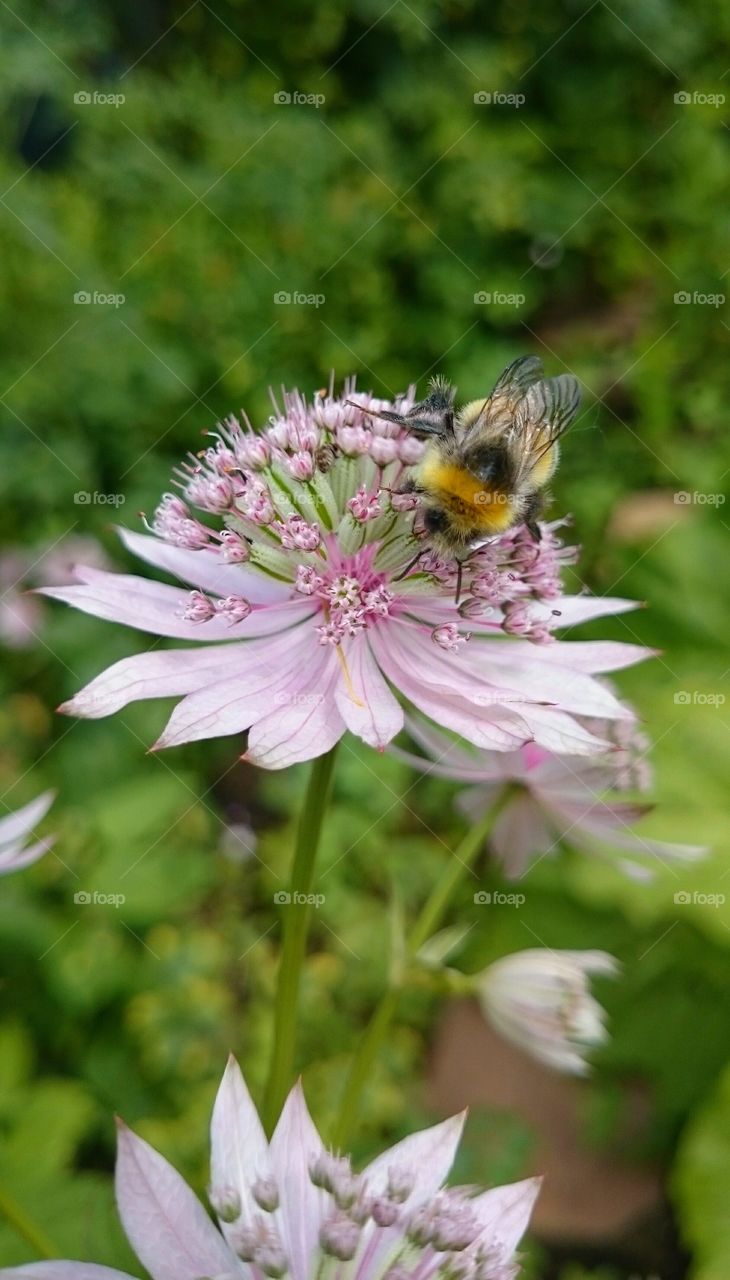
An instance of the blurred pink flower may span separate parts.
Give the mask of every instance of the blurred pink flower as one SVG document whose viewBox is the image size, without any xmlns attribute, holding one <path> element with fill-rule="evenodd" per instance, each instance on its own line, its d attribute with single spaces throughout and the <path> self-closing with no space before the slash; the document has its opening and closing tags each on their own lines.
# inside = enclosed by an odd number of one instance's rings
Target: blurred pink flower
<svg viewBox="0 0 730 1280">
<path fill-rule="evenodd" d="M 38 598 L 27 591 L 30 586 L 52 586 L 67 582 L 75 564 L 80 560 L 97 568 L 106 568 L 108 563 L 99 543 L 88 537 L 69 535 L 44 547 L 27 548 L 11 547 L 0 556 L 0 643 L 14 649 L 28 648 L 38 641 L 44 618 L 44 609 Z"/>
<path fill-rule="evenodd" d="M 586 1075 L 589 1071 L 586 1053 L 606 1041 L 605 1011 L 591 994 L 589 978 L 593 975 L 616 976 L 619 967 L 615 958 L 603 951 L 572 951 L 535 948 L 510 954 L 489 966 L 476 980 L 476 988 L 483 1014 L 502 1036 L 545 1065 L 566 1074 Z"/>
<path fill-rule="evenodd" d="M 49 791 L 42 794 L 22 808 L 0 819 L 0 876 L 18 870 L 33 863 L 49 850 L 53 843 L 53 837 L 47 837 L 29 844 L 28 839 L 49 810 L 54 798 L 54 793 Z"/>
<path fill-rule="evenodd" d="M 513 1280 L 517 1273 L 514 1252 L 528 1222 L 541 1180 L 533 1179 L 475 1194 L 473 1188 L 442 1190 L 458 1145 L 465 1116 L 459 1116 L 406 1138 L 371 1162 L 359 1176 L 353 1173 L 349 1159 L 326 1152 L 308 1111 L 299 1085 L 292 1090 L 269 1144 L 236 1062 L 231 1059 L 221 1082 L 212 1117 L 210 1202 L 218 1216 L 219 1232 L 189 1187 L 163 1157 L 125 1126 L 120 1124 L 116 1176 L 117 1205 L 127 1237 L 152 1280 L 260 1280 L 264 1277 L 313 1280 L 329 1271 L 352 1280 L 396 1280 L 414 1275 L 421 1280 L 431 1280 L 446 1267 L 455 1280 Z M 41 1262 L 0 1271 L 5 1280 L 126 1280 L 122 1272 L 82 1262 Z M 407 1250 L 408 1266 L 394 1264 L 394 1258 Z"/>
<path fill-rule="evenodd" d="M 632 644 L 553 641 L 551 630 L 635 607 L 627 600 L 561 595 L 560 568 L 574 557 L 557 538 L 558 524 L 545 524 L 539 545 L 522 528 L 479 546 L 463 562 L 461 602 L 456 604 L 457 564 L 440 562 L 422 541 L 416 496 L 403 490 L 410 466 L 423 446 L 399 426 L 368 414 L 389 404 L 360 395 L 361 409 L 322 393 L 310 404 L 291 392 L 260 435 L 228 418 L 210 448 L 181 466 L 177 481 L 183 496 L 167 494 L 153 516 L 153 537 L 121 531 L 127 549 L 193 588 L 192 592 L 134 576 L 77 568 L 78 585 L 45 589 L 48 594 L 91 614 L 167 637 L 194 642 L 194 647 L 138 654 L 107 669 L 61 709 L 92 718 L 106 715 L 137 699 L 181 697 L 158 743 L 158 748 L 248 730 L 248 759 L 273 769 L 323 754 L 348 730 L 380 750 L 403 728 L 403 701 L 479 746 L 508 752 L 533 739 L 547 749 L 583 755 L 606 745 L 586 726 L 585 717 L 622 718 L 630 714 L 594 675 L 639 661 L 647 652 Z"/>
<path fill-rule="evenodd" d="M 617 738 L 613 749 L 596 758 L 556 755 L 531 742 L 514 752 L 479 751 L 455 740 L 431 725 L 414 720 L 407 725 L 412 738 L 426 751 L 425 759 L 399 750 L 398 754 L 433 774 L 470 785 L 457 797 L 457 804 L 473 822 L 482 818 L 506 783 L 516 784 L 515 793 L 498 817 L 489 839 L 490 847 L 510 879 L 522 876 L 534 860 L 558 850 L 560 843 L 597 856 L 608 857 L 617 849 L 632 856 L 620 858 L 620 868 L 638 880 L 652 875 L 646 859 L 662 862 L 692 861 L 706 852 L 701 846 L 669 843 L 645 838 L 632 831 L 630 825 L 651 811 L 653 805 L 622 797 L 620 792 L 645 790 L 650 782 L 649 768 L 643 757 L 647 744 L 632 724 L 621 722 L 606 731 Z"/>
</svg>

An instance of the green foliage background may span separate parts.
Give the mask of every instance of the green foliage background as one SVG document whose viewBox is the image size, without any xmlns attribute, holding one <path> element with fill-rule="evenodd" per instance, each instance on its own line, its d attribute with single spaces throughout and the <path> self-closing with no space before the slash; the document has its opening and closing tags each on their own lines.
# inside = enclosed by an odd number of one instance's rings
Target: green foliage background
<svg viewBox="0 0 730 1280">
<path fill-rule="evenodd" d="M 730 1261 L 725 1205 L 730 1162 L 730 907 L 675 904 L 676 891 L 719 893 L 728 885 L 727 720 L 716 698 L 727 685 L 728 370 L 726 305 L 675 302 L 676 293 L 721 295 L 727 281 L 728 109 L 674 95 L 723 93 L 730 11 L 706 0 L 532 5 L 321 0 L 269 8 L 227 0 L 96 6 L 85 0 L 32 1 L 0 10 L 4 55 L 0 97 L 7 126 L 0 155 L 0 326 L 0 536 L 6 548 L 30 550 L 27 584 L 35 582 L 48 547 L 73 532 L 96 535 L 120 566 L 110 516 L 134 526 L 167 486 L 171 467 L 223 414 L 244 404 L 255 422 L 265 421 L 269 383 L 316 389 L 334 371 L 386 395 L 441 370 L 473 397 L 518 353 L 542 353 L 551 372 L 574 369 L 588 391 L 555 485 L 555 510 L 572 512 L 584 552 L 579 575 L 595 591 L 640 597 L 651 607 L 593 630 L 661 649 L 656 661 L 621 678 L 654 739 L 659 806 L 646 830 L 712 847 L 703 866 L 641 886 L 568 853 L 533 872 L 525 916 L 503 915 L 489 934 L 475 928 L 459 964 L 475 970 L 501 952 L 530 945 L 525 924 L 549 946 L 606 947 L 624 960 L 624 980 L 604 993 L 614 1036 L 587 1091 L 586 1140 L 611 1146 L 629 1085 L 641 1082 L 650 1098 L 650 1124 L 620 1156 L 660 1165 L 695 1280 L 726 1280 Z M 203 1189 L 208 1108 L 228 1049 L 235 1049 L 256 1092 L 263 1086 L 279 930 L 272 898 L 284 874 L 302 775 L 258 777 L 237 762 L 240 745 L 229 740 L 147 758 L 165 708 L 141 705 L 110 721 L 70 725 L 51 710 L 110 660 L 143 647 L 143 637 L 43 605 L 31 647 L 4 651 L 0 712 L 0 784 L 9 808 L 54 785 L 58 856 L 3 882 L 0 894 L 0 1187 L 63 1253 L 136 1269 L 115 1221 L 110 1186 L 113 1110 L 120 1111 Z M 349 1050 L 388 974 L 382 923 L 394 893 L 408 912 L 420 901 L 458 830 L 448 787 L 415 785 L 403 765 L 348 744 L 341 757 L 322 863 L 328 898 L 316 921 L 306 981 L 301 1063 L 314 1113 L 326 1125 Z M 410 995 L 370 1093 L 358 1155 L 425 1119 L 425 1055 L 438 999 L 425 988 Z M 519 1177 L 531 1140 L 518 1116 L 473 1121 L 466 1144 L 470 1178 Z M 652 1264 L 634 1259 L 559 1257 L 534 1255 L 534 1276 L 615 1280 Z M 0 1260 L 7 1265 L 37 1256 L 7 1218 L 0 1225 Z M 79 889 L 126 894 L 119 909 L 75 904 Z M 232 822 L 256 830 L 257 854 L 224 837 Z M 120 306 L 74 303 L 77 292 L 125 295 Z M 122 495 L 123 508 L 73 501 L 78 492 Z M 524 105 L 474 102 L 483 93 L 524 94 Z M 280 292 L 325 296 L 321 304 L 279 305 Z M 474 302 L 480 292 L 524 296 L 519 305 Z M 679 1254 L 660 1262 L 662 1280 L 686 1274 Z M 325 96 L 321 104 L 275 101 L 279 93 Z M 74 99 L 92 94 L 124 94 L 122 105 Z M 453 917 L 475 919 L 469 891 Z"/>
</svg>

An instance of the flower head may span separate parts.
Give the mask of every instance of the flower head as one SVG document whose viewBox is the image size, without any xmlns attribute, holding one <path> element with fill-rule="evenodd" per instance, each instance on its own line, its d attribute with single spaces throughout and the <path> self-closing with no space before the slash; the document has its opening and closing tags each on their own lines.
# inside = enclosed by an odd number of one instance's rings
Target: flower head
<svg viewBox="0 0 730 1280">
<path fill-rule="evenodd" d="M 192 592 L 139 577 L 77 569 L 78 585 L 45 591 L 91 614 L 194 644 L 190 647 L 139 655 L 111 666 L 62 709 L 74 714 L 101 717 L 137 699 L 170 696 L 181 699 L 157 745 L 166 746 L 248 730 L 248 758 L 272 769 L 324 753 L 348 730 L 380 750 L 402 729 L 404 702 L 481 747 L 508 752 L 533 739 L 547 749 L 579 754 L 600 749 L 602 742 L 587 726 L 587 717 L 624 718 L 628 713 L 594 676 L 645 656 L 637 645 L 557 642 L 553 629 L 633 607 L 630 601 L 562 596 L 559 570 L 575 556 L 561 544 L 560 522 L 543 525 L 541 542 L 521 527 L 476 547 L 461 563 L 441 561 L 424 541 L 417 496 L 409 490 L 409 468 L 420 456 L 423 446 L 400 426 L 373 415 L 390 403 L 359 394 L 348 384 L 344 399 L 321 393 L 309 404 L 297 393 L 288 393 L 260 434 L 231 417 L 221 425 L 210 446 L 177 470 L 178 493 L 166 494 L 153 517 L 150 536 L 122 531 L 124 545 L 143 560 L 188 584 Z M 412 403 L 408 395 L 395 402 L 401 413 Z"/>
<path fill-rule="evenodd" d="M 212 1116 L 210 1201 L 219 1221 L 218 1231 L 191 1190 L 160 1154 L 120 1123 L 116 1176 L 117 1205 L 128 1239 L 153 1280 L 259 1280 L 263 1277 L 315 1280 L 332 1260 L 340 1280 L 392 1280 L 394 1264 L 402 1280 L 450 1275 L 466 1280 L 513 1280 L 517 1273 L 514 1251 L 525 1229 L 539 1188 L 539 1178 L 475 1194 L 473 1188 L 443 1190 L 464 1123 L 462 1115 L 404 1139 L 356 1175 L 347 1159 L 327 1152 L 309 1115 L 299 1085 L 291 1093 L 269 1144 L 236 1062 L 230 1060 L 219 1089 Z M 126 1280 L 121 1273 L 85 1263 L 44 1262 L 0 1271 L 10 1280 Z"/>
<path fill-rule="evenodd" d="M 49 850 L 53 843 L 53 837 L 46 837 L 28 844 L 28 840 L 35 828 L 46 815 L 54 799 L 54 793 L 50 791 L 42 794 L 22 808 L 0 819 L 0 875 L 19 870 L 33 863 Z"/>
<path fill-rule="evenodd" d="M 651 840 L 634 832 L 630 825 L 651 811 L 652 805 L 626 795 L 647 790 L 651 781 L 645 737 L 628 721 L 603 726 L 601 731 L 613 742 L 612 749 L 597 757 L 560 755 L 530 742 L 514 752 L 481 751 L 454 740 L 430 724 L 412 719 L 408 725 L 409 731 L 426 753 L 426 758 L 398 753 L 432 773 L 467 784 L 457 798 L 457 804 L 472 821 L 480 820 L 506 783 L 513 792 L 499 815 L 489 836 L 489 845 L 510 879 L 522 876 L 534 860 L 553 853 L 563 844 L 598 857 L 611 857 L 619 852 L 619 865 L 631 877 L 644 880 L 653 874 L 652 864 L 693 860 L 704 855 L 703 847 Z"/>
<path fill-rule="evenodd" d="M 586 1053 L 606 1040 L 605 1012 L 590 993 L 589 976 L 595 974 L 614 976 L 619 969 L 615 958 L 602 951 L 556 951 L 544 949 L 530 949 L 507 956 L 489 966 L 478 978 L 477 990 L 483 1014 L 499 1033 L 537 1060 L 554 1069 L 569 1074 L 584 1075 L 589 1072 Z"/>
</svg>

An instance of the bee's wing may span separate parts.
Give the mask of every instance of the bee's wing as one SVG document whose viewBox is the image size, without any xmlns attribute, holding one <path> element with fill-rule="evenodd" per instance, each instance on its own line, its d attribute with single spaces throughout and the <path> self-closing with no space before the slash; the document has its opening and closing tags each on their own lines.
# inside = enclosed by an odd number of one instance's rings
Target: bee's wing
<svg viewBox="0 0 730 1280">
<path fill-rule="evenodd" d="M 581 399 L 580 383 L 573 375 L 563 374 L 556 377 L 537 381 L 528 388 L 519 406 L 513 430 L 520 444 L 524 459 L 522 471 L 529 471 L 566 431 L 578 410 Z"/>
<path fill-rule="evenodd" d="M 543 364 L 538 357 L 531 355 L 517 358 L 503 371 L 476 417 L 465 430 L 462 443 L 467 445 L 472 437 L 482 437 L 485 432 L 503 431 L 513 424 L 517 416 L 519 408 L 531 386 L 544 376 Z"/>
</svg>

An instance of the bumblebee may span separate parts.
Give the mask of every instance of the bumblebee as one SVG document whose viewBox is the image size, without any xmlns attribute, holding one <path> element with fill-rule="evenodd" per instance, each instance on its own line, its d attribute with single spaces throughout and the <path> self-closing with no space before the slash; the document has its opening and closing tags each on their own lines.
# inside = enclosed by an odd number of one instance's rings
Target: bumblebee
<svg viewBox="0 0 730 1280">
<path fill-rule="evenodd" d="M 424 456 L 414 469 L 410 490 L 420 495 L 424 528 L 437 554 L 459 559 L 477 543 L 524 523 L 537 541 L 541 537 L 537 520 L 543 505 L 543 491 L 555 471 L 559 456 L 559 442 L 581 404 L 578 380 L 567 374 L 545 379 L 542 363 L 536 356 L 519 357 L 504 370 L 488 398 L 475 400 L 455 411 L 453 388 L 441 378 L 432 380 L 428 397 L 403 415 L 388 411 L 376 415 L 397 423 L 428 442 Z"/>
</svg>

